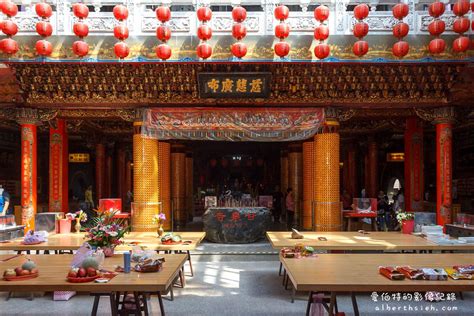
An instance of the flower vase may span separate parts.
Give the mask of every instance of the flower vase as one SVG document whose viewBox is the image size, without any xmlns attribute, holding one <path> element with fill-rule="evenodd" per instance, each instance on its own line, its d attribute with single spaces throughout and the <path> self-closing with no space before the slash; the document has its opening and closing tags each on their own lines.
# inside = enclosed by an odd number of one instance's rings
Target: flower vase
<svg viewBox="0 0 474 316">
<path fill-rule="evenodd" d="M 110 257 L 114 256 L 114 247 L 106 247 L 102 248 L 102 249 L 105 256 L 106 257 Z"/>
<path fill-rule="evenodd" d="M 75 231 L 76 233 L 80 233 L 81 229 L 81 224 L 79 220 L 77 218 L 75 226 Z"/>
<path fill-rule="evenodd" d="M 157 230 L 158 237 L 162 237 L 164 233 L 163 225 L 160 224 Z"/>
<path fill-rule="evenodd" d="M 402 220 L 402 233 L 405 234 L 411 234 L 414 230 L 414 224 L 415 224 L 413 219 L 409 220 Z"/>
</svg>

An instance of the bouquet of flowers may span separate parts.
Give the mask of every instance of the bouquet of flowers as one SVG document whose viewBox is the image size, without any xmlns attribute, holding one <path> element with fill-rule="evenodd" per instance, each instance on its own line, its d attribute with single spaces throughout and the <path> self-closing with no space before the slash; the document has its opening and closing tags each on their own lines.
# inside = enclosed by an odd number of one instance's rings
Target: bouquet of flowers
<svg viewBox="0 0 474 316">
<path fill-rule="evenodd" d="M 76 220 L 78 220 L 80 222 L 86 222 L 87 220 L 87 213 L 82 210 L 80 210 L 76 212 L 75 215 Z"/>
<path fill-rule="evenodd" d="M 401 223 L 406 220 L 413 220 L 414 218 L 414 213 L 412 212 L 405 212 L 401 210 L 397 213 L 396 217 L 398 222 Z"/>
<path fill-rule="evenodd" d="M 114 248 L 118 245 L 122 244 L 122 239 L 124 236 L 130 229 L 127 225 L 124 225 L 124 221 L 119 219 L 114 219 L 113 217 L 116 212 L 117 211 L 111 210 L 102 212 L 96 211 L 98 215 L 95 219 L 96 225 L 95 227 L 85 229 L 87 233 L 86 238 L 88 242 L 92 247 L 109 248 Z"/>
<path fill-rule="evenodd" d="M 160 212 L 159 214 L 155 214 L 152 218 L 152 222 L 153 224 L 157 224 L 159 226 L 163 224 L 166 219 L 166 215 L 165 214 Z"/>
</svg>

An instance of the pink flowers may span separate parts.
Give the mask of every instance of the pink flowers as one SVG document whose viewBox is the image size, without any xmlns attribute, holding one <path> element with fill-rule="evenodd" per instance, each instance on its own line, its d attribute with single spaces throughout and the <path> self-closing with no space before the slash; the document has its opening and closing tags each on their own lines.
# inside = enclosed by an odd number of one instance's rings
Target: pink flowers
<svg viewBox="0 0 474 316">
<path fill-rule="evenodd" d="M 88 229 L 86 229 L 88 242 L 91 246 L 100 247 L 102 248 L 107 247 L 114 247 L 122 243 L 122 239 L 125 233 L 129 231 L 129 227 L 124 225 L 122 220 L 112 218 L 115 212 L 98 212 L 98 217 L 97 215 L 98 222 L 96 226 Z"/>
</svg>

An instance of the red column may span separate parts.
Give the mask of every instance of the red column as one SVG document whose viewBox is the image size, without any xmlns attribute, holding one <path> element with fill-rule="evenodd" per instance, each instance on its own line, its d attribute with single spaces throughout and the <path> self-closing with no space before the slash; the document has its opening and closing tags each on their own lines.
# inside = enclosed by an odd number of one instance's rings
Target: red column
<svg viewBox="0 0 474 316">
<path fill-rule="evenodd" d="M 442 225 L 452 223 L 452 190 L 451 192 L 452 184 L 452 123 L 445 121 L 436 123 L 436 167 L 437 189 L 437 201 L 436 205 L 437 215 L 437 224 Z"/>
<path fill-rule="evenodd" d="M 370 198 L 376 198 L 378 195 L 378 152 L 377 143 L 373 140 L 369 140 L 368 147 L 368 175 L 369 185 L 367 189 L 367 196 Z"/>
<path fill-rule="evenodd" d="M 106 155 L 105 182 L 106 186 L 105 193 L 105 197 L 108 198 L 112 198 L 114 194 L 113 194 L 112 190 L 113 178 L 113 157 L 110 155 Z"/>
<path fill-rule="evenodd" d="M 406 122 L 406 128 L 404 137 L 405 145 L 404 176 L 405 179 L 404 183 L 405 190 L 405 210 L 411 212 L 422 211 L 422 207 L 424 186 L 423 154 L 423 129 L 422 122 L 415 117 L 409 117 Z"/>
<path fill-rule="evenodd" d="M 50 127 L 50 146 L 49 150 L 50 156 L 49 169 L 50 167 L 49 178 L 49 212 L 63 212 L 67 213 L 69 211 L 68 204 L 68 142 L 66 124 L 64 120 L 57 120 L 57 128 Z"/>
<path fill-rule="evenodd" d="M 104 178 L 105 172 L 105 145 L 100 143 L 96 145 L 96 156 L 95 175 L 96 195 L 96 199 L 98 200 L 102 198 L 105 198 L 105 176 Z"/>
<path fill-rule="evenodd" d="M 357 184 L 356 163 L 356 149 L 354 145 L 350 144 L 348 147 L 347 152 L 347 173 L 348 181 L 347 190 L 351 197 L 356 197 L 358 193 L 357 190 Z"/>
<path fill-rule="evenodd" d="M 21 166 L 21 185 L 22 193 L 21 197 L 22 215 L 22 225 L 25 225 L 25 233 L 30 230 L 34 230 L 35 226 L 35 216 L 37 209 L 37 127 L 35 124 L 28 123 L 24 124 L 21 124 L 21 141 L 22 145 L 21 150 L 21 157 L 22 161 Z"/>
<path fill-rule="evenodd" d="M 117 197 L 122 199 L 122 203 L 126 202 L 125 201 L 126 193 L 125 183 L 126 169 L 126 154 L 124 146 L 120 143 L 117 147 L 116 172 L 117 180 L 116 178 L 117 187 L 116 185 L 117 193 Z"/>
</svg>

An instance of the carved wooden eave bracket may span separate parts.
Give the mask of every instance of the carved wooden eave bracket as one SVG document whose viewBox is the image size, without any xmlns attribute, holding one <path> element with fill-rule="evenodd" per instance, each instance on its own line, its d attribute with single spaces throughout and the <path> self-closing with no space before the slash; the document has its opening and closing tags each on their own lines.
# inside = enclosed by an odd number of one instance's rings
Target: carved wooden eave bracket
<svg viewBox="0 0 474 316">
<path fill-rule="evenodd" d="M 433 124 L 448 122 L 453 123 L 457 121 L 456 116 L 456 111 L 454 107 L 442 107 L 440 108 L 429 109 L 423 108 L 413 108 L 415 112 L 418 117 L 425 121 L 431 122 Z"/>
</svg>

